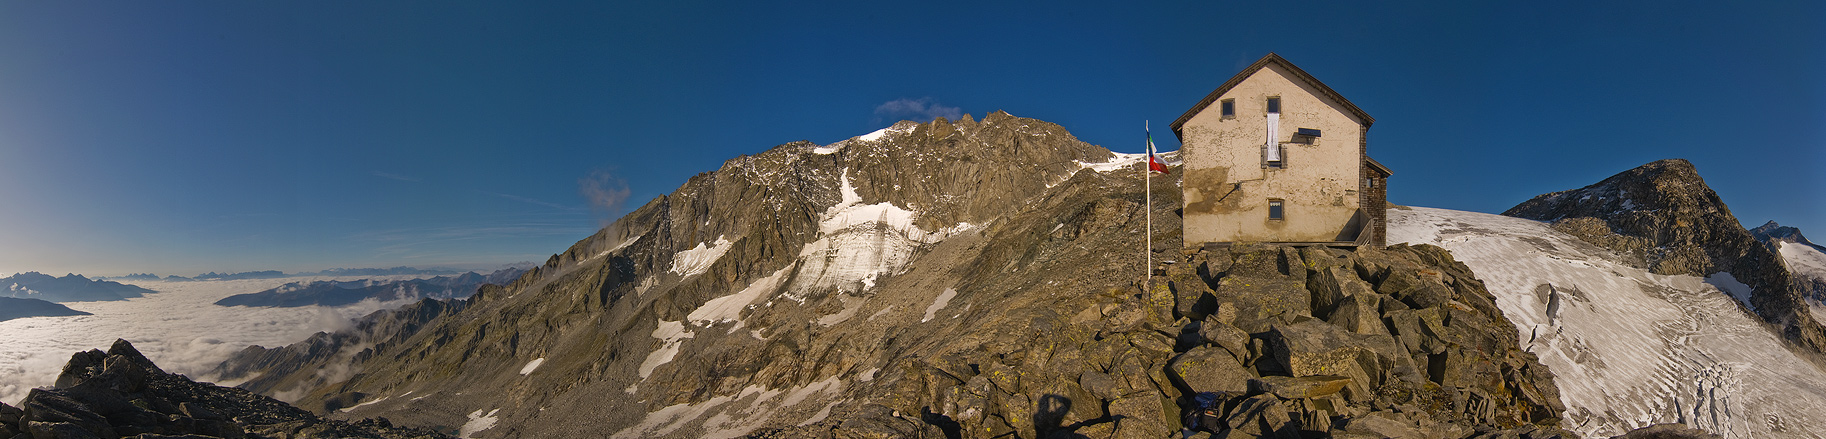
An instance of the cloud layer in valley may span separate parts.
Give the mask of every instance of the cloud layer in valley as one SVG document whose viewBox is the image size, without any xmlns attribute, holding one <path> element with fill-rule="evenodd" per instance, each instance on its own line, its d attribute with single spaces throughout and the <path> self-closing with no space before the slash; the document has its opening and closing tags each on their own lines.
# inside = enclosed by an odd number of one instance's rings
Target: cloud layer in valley
<svg viewBox="0 0 1826 439">
<path fill-rule="evenodd" d="M 333 331 L 351 325 L 351 320 L 377 310 L 402 306 L 410 300 L 383 301 L 371 299 L 343 307 L 256 308 L 215 306 L 213 302 L 229 295 L 260 291 L 289 282 L 333 279 L 352 280 L 358 277 L 314 277 L 193 282 L 129 282 L 160 292 L 124 301 L 66 303 L 70 308 L 95 314 L 87 316 L 27 318 L 0 322 L 0 368 L 0 402 L 16 404 L 34 387 L 51 385 L 72 354 L 91 349 L 105 349 L 117 338 L 125 338 L 165 370 L 208 381 L 211 377 L 199 376 L 229 355 L 250 345 L 274 347 L 299 341 L 318 331 Z M 417 276 L 381 276 L 373 279 L 409 279 Z"/>
</svg>

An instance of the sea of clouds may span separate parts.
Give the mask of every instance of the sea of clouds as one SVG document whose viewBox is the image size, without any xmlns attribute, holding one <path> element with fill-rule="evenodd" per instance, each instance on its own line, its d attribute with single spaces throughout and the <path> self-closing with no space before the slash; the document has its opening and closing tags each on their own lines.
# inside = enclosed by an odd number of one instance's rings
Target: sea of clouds
<svg viewBox="0 0 1826 439">
<path fill-rule="evenodd" d="M 127 340 L 165 370 L 208 382 L 213 377 L 199 376 L 235 352 L 252 345 L 275 347 L 300 341 L 319 331 L 333 331 L 350 326 L 354 319 L 378 310 L 399 307 L 417 299 L 407 298 L 386 301 L 370 299 L 351 305 L 336 307 L 257 308 L 216 306 L 213 302 L 231 295 L 256 292 L 293 282 L 370 279 L 382 280 L 413 279 L 419 276 L 309 277 L 220 281 L 178 282 L 148 281 L 126 282 L 159 292 L 124 301 L 62 303 L 70 308 L 94 314 L 85 316 L 24 318 L 0 322 L 0 402 L 17 405 L 33 387 L 50 386 L 74 353 L 94 349 L 106 350 L 118 337 Z"/>
</svg>

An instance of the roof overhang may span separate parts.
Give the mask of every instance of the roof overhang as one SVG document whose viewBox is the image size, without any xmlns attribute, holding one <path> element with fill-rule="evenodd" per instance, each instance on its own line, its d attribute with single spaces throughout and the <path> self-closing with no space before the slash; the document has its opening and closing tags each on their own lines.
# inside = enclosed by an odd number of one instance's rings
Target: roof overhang
<svg viewBox="0 0 1826 439">
<path fill-rule="evenodd" d="M 1388 168 L 1372 158 L 1365 156 L 1364 159 L 1365 163 L 1385 177 L 1392 176 L 1392 171 Z"/>
<path fill-rule="evenodd" d="M 1258 71 L 1272 64 L 1279 65 L 1301 80 L 1306 82 L 1315 88 L 1325 97 L 1338 103 L 1360 120 L 1367 129 L 1375 119 L 1346 99 L 1340 94 L 1290 62 L 1274 53 L 1270 53 L 1241 71 L 1213 91 L 1172 123 L 1170 126 L 1176 136 L 1180 136 L 1182 127 L 1194 116 L 1209 106 L 1230 90 Z"/>
</svg>

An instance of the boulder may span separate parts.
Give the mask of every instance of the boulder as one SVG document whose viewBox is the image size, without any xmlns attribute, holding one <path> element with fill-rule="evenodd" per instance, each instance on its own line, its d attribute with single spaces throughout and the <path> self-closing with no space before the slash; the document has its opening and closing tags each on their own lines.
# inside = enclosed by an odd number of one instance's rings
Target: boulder
<svg viewBox="0 0 1826 439">
<path fill-rule="evenodd" d="M 1204 341 L 1213 344 L 1226 350 L 1239 362 L 1247 362 L 1249 358 L 1249 351 L 1248 346 L 1251 338 L 1248 333 L 1230 324 L 1220 321 L 1215 318 L 1208 318 L 1202 322 L 1198 333 Z"/>
<path fill-rule="evenodd" d="M 1383 384 L 1386 377 L 1411 375 L 1414 371 L 1411 358 L 1396 345 L 1394 340 L 1388 336 L 1356 334 L 1325 322 L 1310 320 L 1291 324 L 1274 326 L 1265 337 L 1275 371 L 1291 376 L 1341 376 L 1351 378 L 1347 396 L 1353 400 L 1369 397 L 1374 389 Z M 1258 370 L 1264 366 L 1258 361 Z"/>
<path fill-rule="evenodd" d="M 1307 285 L 1312 295 L 1311 309 L 1315 315 L 1329 315 L 1337 304 L 1350 297 L 1363 294 L 1370 294 L 1374 292 L 1370 285 L 1358 277 L 1357 273 L 1343 266 L 1332 266 L 1315 271 Z"/>
<path fill-rule="evenodd" d="M 1427 308 L 1392 311 L 1385 313 L 1394 335 L 1412 355 L 1443 354 L 1447 346 L 1442 337 L 1447 331 L 1443 312 L 1437 308 Z"/>
<path fill-rule="evenodd" d="M 31 423 L 34 436 L 44 437 L 37 432 L 41 429 L 48 431 L 63 431 L 69 429 L 52 424 L 65 424 L 79 428 L 97 437 L 118 437 L 119 435 L 109 423 L 107 418 L 90 410 L 86 405 L 72 398 L 59 390 L 41 389 L 32 389 L 22 404 L 22 422 Z"/>
<path fill-rule="evenodd" d="M 1208 392 L 1228 393 L 1240 395 L 1248 389 L 1248 381 L 1255 376 L 1244 368 L 1230 353 L 1218 348 L 1201 346 L 1174 357 L 1167 367 L 1168 375 L 1172 381 L 1181 391 L 1192 394 Z"/>
<path fill-rule="evenodd" d="M 1230 247 L 1228 256 L 1232 261 L 1224 272 L 1224 277 L 1282 278 L 1287 276 L 1282 247 L 1276 246 L 1239 244 Z M 1221 255 L 1215 259 L 1222 259 Z"/>
<path fill-rule="evenodd" d="M 1167 424 L 1172 417 L 1165 410 L 1164 400 L 1159 394 L 1145 393 L 1117 399 L 1109 402 L 1108 410 L 1111 416 L 1117 418 L 1117 423 L 1113 438 L 1144 438 L 1153 439 L 1165 437 L 1176 430 L 1175 426 Z"/>
<path fill-rule="evenodd" d="M 1321 398 L 1335 394 L 1344 389 L 1351 381 L 1349 377 L 1316 375 L 1300 377 L 1268 376 L 1248 380 L 1247 385 L 1249 393 L 1268 393 L 1284 399 Z"/>
<path fill-rule="evenodd" d="M 5 426 L 16 425 L 24 414 L 19 408 L 8 405 L 0 401 L 0 426 Z"/>
<path fill-rule="evenodd" d="M 1217 304 L 1213 291 L 1205 281 L 1194 273 L 1187 270 L 1175 270 L 1170 272 L 1171 286 L 1175 299 L 1175 312 L 1180 316 L 1195 320 L 1202 319 L 1216 310 Z"/>
<path fill-rule="evenodd" d="M 104 437 L 99 435 L 86 428 L 72 423 L 62 422 L 52 422 L 30 421 L 27 426 L 32 438 L 37 439 L 99 439 Z M 111 438 L 116 436 L 110 435 L 105 437 Z"/>
<path fill-rule="evenodd" d="M 1289 415 L 1289 411 L 1283 401 L 1271 395 L 1257 395 L 1243 400 L 1231 412 L 1224 422 L 1230 429 L 1230 437 L 1235 437 L 1238 433 L 1249 435 L 1244 437 L 1289 438 L 1299 438 L 1300 425 Z"/>
<path fill-rule="evenodd" d="M 1373 412 L 1347 420 L 1342 427 L 1343 432 L 1347 434 L 1394 439 L 1430 439 L 1419 429 L 1417 424 L 1396 413 L 1384 411 Z"/>
<path fill-rule="evenodd" d="M 1444 304 L 1452 300 L 1454 292 L 1435 277 L 1422 275 L 1420 270 L 1391 270 L 1386 279 L 1376 288 L 1377 292 L 1391 296 L 1414 308 L 1428 308 Z M 1438 272 L 1432 272 L 1436 276 Z"/>
<path fill-rule="evenodd" d="M 1379 310 L 1383 301 L 1383 296 L 1370 292 L 1363 292 L 1345 298 L 1336 304 L 1326 317 L 1326 321 L 1349 331 L 1360 334 L 1379 335 L 1388 335 L 1388 330 L 1380 318 Z"/>
<path fill-rule="evenodd" d="M 1221 309 L 1226 303 L 1235 308 L 1235 326 L 1249 333 L 1257 333 L 1277 324 L 1290 323 L 1298 317 L 1311 317 L 1311 300 L 1303 279 L 1297 280 L 1284 277 L 1271 278 L 1227 276 L 1220 281 L 1216 293 Z"/>
</svg>

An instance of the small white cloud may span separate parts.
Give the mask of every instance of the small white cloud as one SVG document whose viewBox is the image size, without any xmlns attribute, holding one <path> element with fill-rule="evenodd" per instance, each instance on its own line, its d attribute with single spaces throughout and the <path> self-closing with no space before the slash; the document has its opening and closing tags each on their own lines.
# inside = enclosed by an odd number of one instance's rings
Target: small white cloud
<svg viewBox="0 0 1826 439">
<path fill-rule="evenodd" d="M 940 117 L 954 121 L 960 119 L 963 114 L 960 108 L 943 106 L 930 97 L 924 97 L 917 99 L 903 98 L 887 102 L 877 106 L 874 112 L 878 124 L 887 120 L 912 120 L 920 122 L 928 122 Z"/>
<path fill-rule="evenodd" d="M 608 215 L 604 221 L 605 225 L 613 221 L 613 217 L 621 211 L 624 202 L 629 198 L 631 191 L 625 180 L 614 176 L 609 170 L 599 169 L 594 171 L 588 176 L 579 180 L 579 191 L 590 203 L 591 207 Z"/>
</svg>

